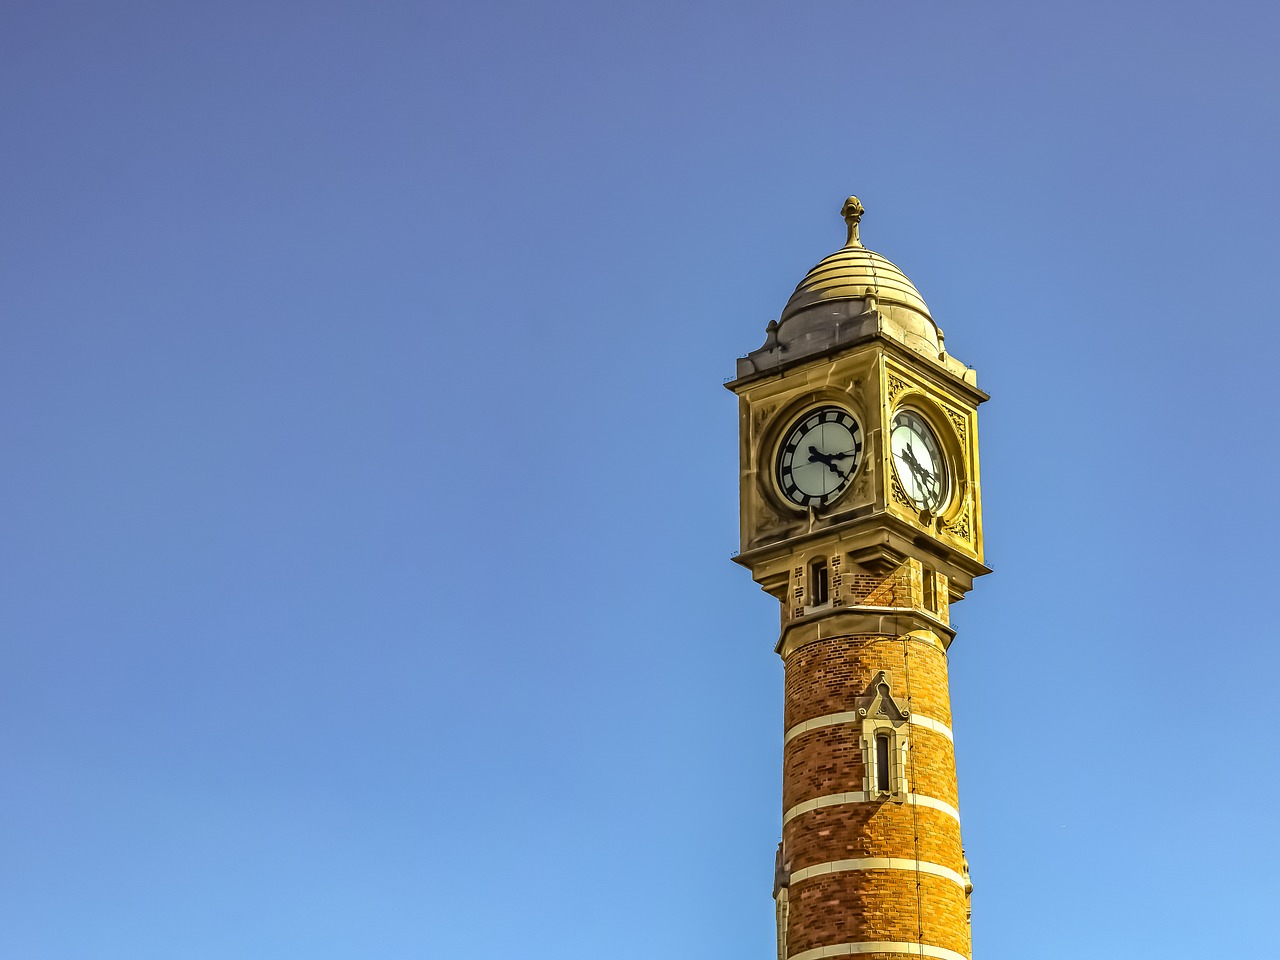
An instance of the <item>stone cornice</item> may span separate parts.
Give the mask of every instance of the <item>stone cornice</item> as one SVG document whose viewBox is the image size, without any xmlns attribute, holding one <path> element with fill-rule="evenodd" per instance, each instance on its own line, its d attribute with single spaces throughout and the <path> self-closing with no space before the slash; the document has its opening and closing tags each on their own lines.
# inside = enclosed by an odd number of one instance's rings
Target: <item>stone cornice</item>
<svg viewBox="0 0 1280 960">
<path fill-rule="evenodd" d="M 785 659 L 802 647 L 822 640 L 853 636 L 878 636 L 901 637 L 911 635 L 920 641 L 936 643 L 945 651 L 955 637 L 955 630 L 941 620 L 925 611 L 909 608 L 849 605 L 815 612 L 789 624 L 783 629 L 774 650 Z"/>
<path fill-rule="evenodd" d="M 990 568 L 929 533 L 888 512 L 878 512 L 870 515 L 850 518 L 836 523 L 744 552 L 732 560 L 753 570 L 778 560 L 794 556 L 808 542 L 824 539 L 834 540 L 857 563 L 873 566 L 877 563 L 892 567 L 907 557 L 927 556 L 933 558 L 954 584 L 955 599 L 959 599 L 970 589 L 975 578 L 991 572 Z"/>
<path fill-rule="evenodd" d="M 940 385 L 953 391 L 976 406 L 990 399 L 989 394 L 970 382 L 916 352 L 911 350 L 877 330 L 872 330 L 861 336 L 835 344 L 819 353 L 810 354 L 777 368 L 738 377 L 725 383 L 725 388 L 736 393 L 753 384 L 772 379 L 779 379 L 792 376 L 795 371 L 808 364 L 822 364 L 830 362 L 833 356 L 850 351 L 852 347 L 877 341 L 885 351 L 924 377 L 933 379 Z"/>
</svg>

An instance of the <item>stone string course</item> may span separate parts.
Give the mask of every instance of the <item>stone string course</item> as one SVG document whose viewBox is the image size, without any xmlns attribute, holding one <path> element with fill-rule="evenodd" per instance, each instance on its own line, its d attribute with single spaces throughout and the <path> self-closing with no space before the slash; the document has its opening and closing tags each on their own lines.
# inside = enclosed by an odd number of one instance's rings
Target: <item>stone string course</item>
<svg viewBox="0 0 1280 960">
<path fill-rule="evenodd" d="M 919 877 L 923 935 L 917 921 L 916 901 L 917 875 L 908 871 L 885 870 L 828 874 L 803 881 L 790 890 L 790 912 L 788 928 L 788 954 L 837 943 L 889 941 L 922 942 L 968 955 L 971 951 L 963 892 L 948 879 L 920 873 Z"/>
</svg>

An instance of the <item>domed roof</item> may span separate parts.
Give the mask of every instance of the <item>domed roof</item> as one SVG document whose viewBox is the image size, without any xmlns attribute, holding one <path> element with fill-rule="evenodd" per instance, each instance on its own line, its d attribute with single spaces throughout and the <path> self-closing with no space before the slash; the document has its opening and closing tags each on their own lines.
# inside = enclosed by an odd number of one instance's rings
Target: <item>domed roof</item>
<svg viewBox="0 0 1280 960">
<path fill-rule="evenodd" d="M 784 369 L 877 338 L 893 341 L 976 387 L 976 374 L 946 351 L 944 336 L 915 286 L 892 262 L 863 246 L 859 238 L 859 223 L 864 211 L 857 197 L 848 197 L 841 211 L 849 230 L 846 245 L 821 261 L 802 279 L 779 318 L 766 324 L 764 345 L 737 360 L 737 385 L 759 376 L 774 376 Z"/>
<path fill-rule="evenodd" d="M 848 226 L 848 239 L 845 246 L 823 259 L 809 271 L 790 298 L 779 320 L 785 321 L 794 314 L 820 303 L 842 300 L 864 300 L 869 290 L 879 303 L 899 305 L 918 312 L 932 320 L 927 305 L 912 283 L 898 267 L 879 254 L 864 247 L 859 238 L 859 225 L 864 209 L 856 197 L 849 197 L 841 212 Z"/>
</svg>

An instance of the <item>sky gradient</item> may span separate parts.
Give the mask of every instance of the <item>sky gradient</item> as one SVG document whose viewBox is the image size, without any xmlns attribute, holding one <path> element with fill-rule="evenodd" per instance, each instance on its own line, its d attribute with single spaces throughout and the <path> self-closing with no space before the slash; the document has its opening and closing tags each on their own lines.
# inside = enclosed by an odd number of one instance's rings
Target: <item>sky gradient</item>
<svg viewBox="0 0 1280 960">
<path fill-rule="evenodd" d="M 736 564 L 736 403 L 721 386 L 810 267 L 844 242 L 840 203 L 853 192 L 866 204 L 862 240 L 905 270 L 992 401 L 980 411 L 987 561 L 995 569 L 956 610 L 951 668 L 964 838 L 973 871 L 975 955 L 983 960 L 1271 955 L 1280 845 L 1274 740 L 1276 478 L 1277 10 L 1261 3 L 647 3 L 13 3 L 0 11 L 0 332 L 0 759 L 0 957 L 27 960 L 773 958 L 772 867 L 779 826 L 782 701 L 776 606 Z"/>
</svg>

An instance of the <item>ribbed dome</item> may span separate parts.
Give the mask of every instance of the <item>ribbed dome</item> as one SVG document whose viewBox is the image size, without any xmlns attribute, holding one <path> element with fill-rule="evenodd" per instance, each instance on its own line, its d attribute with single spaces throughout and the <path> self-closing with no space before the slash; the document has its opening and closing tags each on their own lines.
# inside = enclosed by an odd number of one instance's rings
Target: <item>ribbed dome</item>
<svg viewBox="0 0 1280 960">
<path fill-rule="evenodd" d="M 924 300 L 911 282 L 897 266 L 879 254 L 864 247 L 858 237 L 858 227 L 863 211 L 856 198 L 851 197 L 842 212 L 849 227 L 849 238 L 845 246 L 822 260 L 809 271 L 790 298 L 780 317 L 782 321 L 802 310 L 819 303 L 838 300 L 865 299 L 868 288 L 879 302 L 897 304 L 919 312 L 932 319 Z"/>
<path fill-rule="evenodd" d="M 879 338 L 895 342 L 976 387 L 975 373 L 946 352 L 943 331 L 937 326 L 925 302 L 910 280 L 889 260 L 863 246 L 859 238 L 859 224 L 865 210 L 857 197 L 849 197 L 840 211 L 849 229 L 845 246 L 823 259 L 804 277 L 789 300 L 780 318 L 767 324 L 764 344 L 737 361 L 738 383 L 755 376 L 775 375 L 784 368 Z"/>
<path fill-rule="evenodd" d="M 864 299 L 868 286 L 880 302 L 902 305 L 930 316 L 927 305 L 912 283 L 898 267 L 879 254 L 860 245 L 845 247 L 821 260 L 802 280 L 789 300 L 781 316 L 784 320 L 794 313 L 820 302 L 847 299 Z"/>
</svg>

